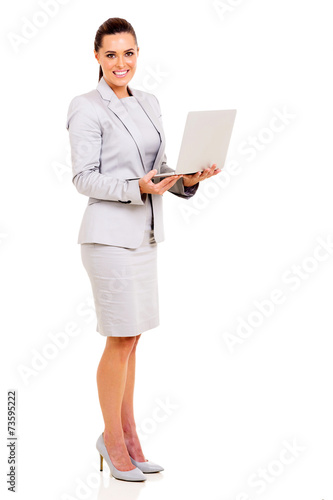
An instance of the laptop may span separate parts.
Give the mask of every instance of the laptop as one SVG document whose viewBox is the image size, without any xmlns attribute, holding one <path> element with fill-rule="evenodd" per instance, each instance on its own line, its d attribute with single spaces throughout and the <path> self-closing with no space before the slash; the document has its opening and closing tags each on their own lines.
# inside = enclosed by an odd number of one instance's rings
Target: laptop
<svg viewBox="0 0 333 500">
<path fill-rule="evenodd" d="M 156 174 L 152 180 L 180 174 L 193 174 L 212 166 L 212 164 L 216 164 L 218 169 L 222 169 L 225 163 L 237 109 L 224 110 L 192 111 L 188 113 L 186 121 L 182 140 L 177 163 L 175 170 L 171 172 Z"/>
</svg>

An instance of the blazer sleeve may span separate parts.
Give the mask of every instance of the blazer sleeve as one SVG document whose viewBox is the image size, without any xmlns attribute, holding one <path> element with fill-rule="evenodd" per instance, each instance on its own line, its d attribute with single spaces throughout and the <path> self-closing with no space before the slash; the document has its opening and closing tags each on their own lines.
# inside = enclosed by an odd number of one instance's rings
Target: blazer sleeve
<svg viewBox="0 0 333 500">
<path fill-rule="evenodd" d="M 168 190 L 168 191 L 177 196 L 183 198 L 188 199 L 192 197 L 197 191 L 199 186 L 199 182 L 194 185 L 190 187 L 184 186 L 182 177 Z M 165 173 L 175 171 L 172 169 L 167 165 L 167 158 L 165 152 L 160 167 L 160 173 Z M 159 119 L 163 127 L 161 110 L 159 102 L 156 96 L 154 96 L 157 102 L 158 109 L 159 113 Z"/>
<path fill-rule="evenodd" d="M 96 112 L 91 102 L 86 98 L 82 96 L 77 96 L 71 102 L 69 106 L 66 125 L 69 135 L 71 149 L 72 171 L 72 181 L 80 194 L 102 200 L 144 205 L 143 197 L 140 192 L 139 184 L 139 180 L 128 180 L 120 179 L 100 173 L 100 159 L 102 144 L 102 132 L 99 120 Z"/>
</svg>

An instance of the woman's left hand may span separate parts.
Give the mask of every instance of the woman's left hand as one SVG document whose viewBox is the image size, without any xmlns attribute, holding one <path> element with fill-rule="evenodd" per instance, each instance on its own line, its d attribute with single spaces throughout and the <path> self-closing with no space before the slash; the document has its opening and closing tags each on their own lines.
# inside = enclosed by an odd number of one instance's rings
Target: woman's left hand
<svg viewBox="0 0 333 500">
<path fill-rule="evenodd" d="M 183 174 L 183 182 L 184 186 L 189 187 L 194 185 L 201 181 L 213 176 L 216 175 L 221 172 L 221 169 L 216 169 L 216 164 L 214 164 L 209 168 L 207 168 L 202 171 L 204 172 L 198 172 L 194 174 L 188 175 Z"/>
</svg>

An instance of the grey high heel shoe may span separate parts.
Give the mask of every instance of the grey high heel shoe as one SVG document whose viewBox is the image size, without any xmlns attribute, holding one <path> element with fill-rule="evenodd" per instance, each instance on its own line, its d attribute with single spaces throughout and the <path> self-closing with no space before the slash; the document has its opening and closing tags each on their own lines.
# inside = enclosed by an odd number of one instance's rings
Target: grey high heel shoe
<svg viewBox="0 0 333 500">
<path fill-rule="evenodd" d="M 130 455 L 131 462 L 144 473 L 153 473 L 163 471 L 164 469 L 163 467 L 151 461 L 139 462 L 135 461 Z"/>
<path fill-rule="evenodd" d="M 111 475 L 117 479 L 128 481 L 145 481 L 146 478 L 140 469 L 137 467 L 134 469 L 126 471 L 121 471 L 116 468 L 113 464 L 110 458 L 105 445 L 103 432 L 99 437 L 96 443 L 96 447 L 100 455 L 100 470 L 103 471 L 103 458 L 105 459 L 110 469 Z"/>
</svg>

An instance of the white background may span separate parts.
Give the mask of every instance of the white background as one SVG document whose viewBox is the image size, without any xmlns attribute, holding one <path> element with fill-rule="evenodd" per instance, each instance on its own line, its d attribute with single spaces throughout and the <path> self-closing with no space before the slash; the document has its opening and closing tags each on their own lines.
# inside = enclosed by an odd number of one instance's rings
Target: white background
<svg viewBox="0 0 333 500">
<path fill-rule="evenodd" d="M 166 2 L 128 0 L 124 2 L 63 0 L 53 16 L 40 15 L 42 1 L 19 1 L 2 4 L 2 156 L 0 229 L 2 354 L 1 429 L 1 487 L 7 495 L 7 390 L 17 389 L 18 499 L 134 499 L 207 498 L 219 500 L 328 500 L 332 499 L 332 301 L 333 249 L 324 250 L 322 242 L 332 241 L 332 53 L 331 2 L 300 0 L 221 0 L 219 6 L 211 0 L 170 0 Z M 92 90 L 98 83 L 98 66 L 93 55 L 94 32 L 108 17 L 125 17 L 135 28 L 140 49 L 137 72 L 131 85 L 155 93 L 161 104 L 167 142 L 168 165 L 175 166 L 186 114 L 188 110 L 237 108 L 237 115 L 226 166 L 220 176 L 203 182 L 195 198 L 186 201 L 167 193 L 164 198 L 166 240 L 158 246 L 161 327 L 143 333 L 138 347 L 135 404 L 137 425 L 146 457 L 163 465 L 166 471 L 135 484 L 118 481 L 98 472 L 98 454 L 94 443 L 104 427 L 97 396 L 96 370 L 106 340 L 96 332 L 90 284 L 81 262 L 77 234 L 87 199 L 76 191 L 71 181 L 68 137 L 65 125 L 69 101 L 76 95 Z M 41 25 L 26 39 L 13 44 L 13 35 L 20 36 L 28 21 Z M 61 332 L 68 342 L 64 348 L 56 348 L 51 336 Z M 258 322 L 240 337 L 239 322 Z M 245 144 L 255 138 L 258 142 L 252 154 L 244 152 Z M 269 303 L 274 289 L 280 290 L 280 304 Z M 277 111 L 290 118 L 271 122 Z M 266 316 L 258 311 L 258 302 L 266 305 Z M 231 162 L 237 167 L 232 176 L 228 171 Z M 280 131 L 266 130 L 274 122 Z M 294 455 L 286 450 L 288 446 L 295 446 Z"/>
</svg>

